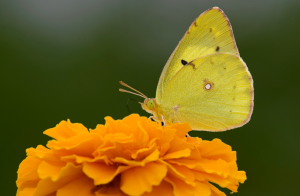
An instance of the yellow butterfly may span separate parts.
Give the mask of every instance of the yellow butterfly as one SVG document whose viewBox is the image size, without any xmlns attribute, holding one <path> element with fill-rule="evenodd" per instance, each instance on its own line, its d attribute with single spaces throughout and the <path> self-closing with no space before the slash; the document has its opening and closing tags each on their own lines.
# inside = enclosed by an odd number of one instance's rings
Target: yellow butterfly
<svg viewBox="0 0 300 196">
<path fill-rule="evenodd" d="M 222 131 L 241 126 L 249 121 L 253 110 L 253 81 L 246 65 L 240 57 L 235 41 L 230 23 L 223 11 L 217 7 L 213 7 L 200 15 L 191 25 L 168 60 L 161 74 L 156 92 L 156 98 L 149 98 L 140 92 L 122 82 L 121 84 L 137 92 L 138 94 L 128 91 L 120 89 L 121 92 L 126 92 L 141 96 L 146 99 L 141 104 L 143 109 L 153 115 L 151 118 L 158 122 L 164 122 L 165 124 L 182 123 L 188 123 L 193 130 Z"/>
</svg>

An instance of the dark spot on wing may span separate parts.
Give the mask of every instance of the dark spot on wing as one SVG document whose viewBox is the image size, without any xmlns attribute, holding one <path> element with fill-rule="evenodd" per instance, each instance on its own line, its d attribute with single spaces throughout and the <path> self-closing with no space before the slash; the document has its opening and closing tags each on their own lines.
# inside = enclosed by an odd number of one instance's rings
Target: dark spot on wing
<svg viewBox="0 0 300 196">
<path fill-rule="evenodd" d="M 210 81 L 208 80 L 210 79 L 204 79 L 203 88 L 204 90 L 209 91 L 213 89 L 214 87 L 214 83 Z"/>
<path fill-rule="evenodd" d="M 195 20 L 194 25 L 196 28 L 198 26 Z"/>
<path fill-rule="evenodd" d="M 221 49 L 220 48 L 218 45 L 216 48 L 216 52 L 217 52 Z"/>
<path fill-rule="evenodd" d="M 212 28 L 211 27 L 209 32 L 212 32 Z"/>
<path fill-rule="evenodd" d="M 195 68 L 196 70 L 195 66 L 196 65 L 191 62 L 193 61 L 190 62 L 186 65 L 191 65 L 195 71 Z"/>
<path fill-rule="evenodd" d="M 226 70 L 226 67 L 224 67 L 224 70 Z"/>
<path fill-rule="evenodd" d="M 186 65 L 188 62 L 182 59 L 181 62 L 183 65 Z"/>
</svg>

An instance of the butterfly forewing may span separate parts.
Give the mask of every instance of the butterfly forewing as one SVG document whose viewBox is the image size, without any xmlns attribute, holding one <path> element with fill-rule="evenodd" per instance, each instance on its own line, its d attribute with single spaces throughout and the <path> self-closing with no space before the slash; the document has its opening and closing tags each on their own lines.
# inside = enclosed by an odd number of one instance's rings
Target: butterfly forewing
<svg viewBox="0 0 300 196">
<path fill-rule="evenodd" d="M 220 131 L 227 130 L 236 127 L 241 126 L 249 121 L 252 112 L 253 104 L 253 88 L 252 79 L 245 64 L 238 55 L 220 53 L 201 57 L 189 63 L 176 74 L 166 87 L 160 103 L 164 106 L 164 112 L 163 116 L 172 124 L 177 122 L 184 123 L 188 123 L 195 130 Z"/>
<path fill-rule="evenodd" d="M 161 75 L 158 85 L 156 93 L 156 101 L 160 103 L 166 87 L 174 75 L 187 63 L 199 57 L 204 56 L 209 54 L 220 53 L 229 53 L 239 55 L 235 42 L 230 23 L 228 19 L 224 13 L 220 8 L 214 7 L 201 14 L 191 25 L 186 33 L 175 49 L 165 66 Z"/>
</svg>

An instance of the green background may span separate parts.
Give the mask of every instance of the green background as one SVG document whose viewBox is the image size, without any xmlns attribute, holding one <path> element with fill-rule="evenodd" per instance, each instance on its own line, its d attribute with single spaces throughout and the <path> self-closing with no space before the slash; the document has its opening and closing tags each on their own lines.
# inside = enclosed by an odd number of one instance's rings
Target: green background
<svg viewBox="0 0 300 196">
<path fill-rule="evenodd" d="M 199 0 L 179 1 L 81 1 L 77 0 L 59 1 L 22 1 L 0 0 L 0 70 L 1 100 L 1 167 L 0 183 L 2 188 L 1 195 L 15 195 L 16 189 L 17 170 L 20 163 L 26 156 L 24 149 L 46 143 L 50 138 L 43 135 L 43 131 L 56 125 L 62 120 L 69 119 L 73 122 L 79 122 L 90 128 L 95 128 L 97 124 L 104 123 L 104 116 L 111 116 L 116 120 L 128 115 L 126 104 L 128 98 L 143 99 L 129 94 L 118 92 L 120 79 L 150 97 L 154 97 L 159 77 L 164 65 L 184 33 L 195 18 L 210 7 L 217 6 L 224 10 L 232 25 L 238 48 L 243 59 L 247 64 L 254 80 L 255 96 L 254 112 L 250 122 L 241 128 L 219 133 L 193 132 L 193 136 L 198 136 L 208 140 L 219 138 L 237 151 L 239 169 L 247 172 L 248 179 L 240 187 L 236 195 L 249 196 L 266 196 L 299 195 L 300 170 L 299 166 L 300 106 L 299 102 L 300 66 L 299 58 L 300 44 L 300 0 L 257 0 L 247 1 L 235 0 L 203 1 Z M 135 102 L 130 103 L 130 107 L 133 112 L 148 116 Z"/>
</svg>

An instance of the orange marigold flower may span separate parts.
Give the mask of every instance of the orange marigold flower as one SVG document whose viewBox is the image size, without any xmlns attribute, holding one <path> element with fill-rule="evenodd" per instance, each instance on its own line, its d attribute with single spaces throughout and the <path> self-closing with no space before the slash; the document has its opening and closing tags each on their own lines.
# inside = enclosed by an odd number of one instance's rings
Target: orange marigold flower
<svg viewBox="0 0 300 196">
<path fill-rule="evenodd" d="M 69 196 L 73 195 L 80 196 L 155 196 L 159 195 L 168 196 L 221 196 L 226 195 L 216 188 L 211 182 L 236 192 L 239 185 L 247 179 L 244 171 L 238 171 L 236 160 L 236 152 L 232 150 L 230 146 L 225 144 L 218 139 L 207 141 L 197 138 L 185 137 L 191 129 L 188 124 L 174 124 L 170 126 L 163 127 L 159 124 L 139 115 L 133 114 L 121 120 L 114 120 L 110 117 L 106 117 L 106 124 L 97 126 L 94 130 L 89 131 L 81 124 L 63 121 L 53 128 L 47 130 L 43 133 L 55 139 L 48 142 L 47 148 L 40 145 L 35 149 L 31 148 L 27 149 L 27 158 L 19 165 L 17 185 L 18 187 L 17 196 Z"/>
</svg>

